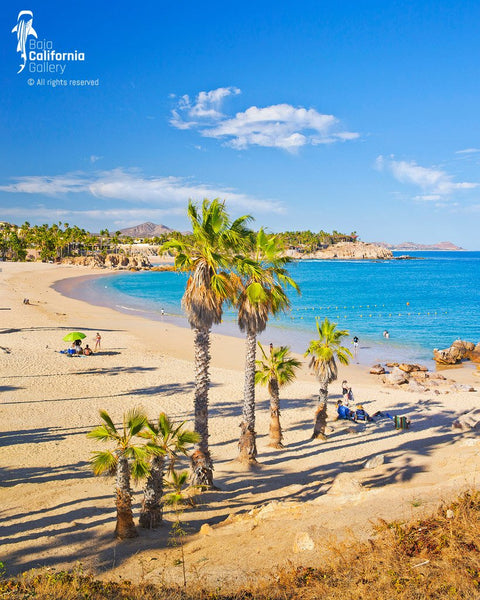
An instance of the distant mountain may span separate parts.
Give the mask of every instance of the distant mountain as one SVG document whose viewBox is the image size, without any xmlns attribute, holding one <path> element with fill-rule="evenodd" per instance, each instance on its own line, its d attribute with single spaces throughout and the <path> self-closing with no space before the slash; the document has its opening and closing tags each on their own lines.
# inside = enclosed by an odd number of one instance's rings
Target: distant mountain
<svg viewBox="0 0 480 600">
<path fill-rule="evenodd" d="M 147 222 L 142 224 L 132 227 L 120 230 L 121 235 L 128 236 L 135 238 L 143 238 L 159 236 L 163 234 L 175 231 L 170 228 L 164 225 L 160 224 L 155 224 L 151 222 Z"/>
<path fill-rule="evenodd" d="M 436 244 L 423 244 L 411 242 L 404 242 L 396 245 L 385 242 L 375 242 L 375 244 L 394 251 L 460 251 L 464 249 L 450 242 L 446 241 L 444 242 L 440 242 Z"/>
</svg>

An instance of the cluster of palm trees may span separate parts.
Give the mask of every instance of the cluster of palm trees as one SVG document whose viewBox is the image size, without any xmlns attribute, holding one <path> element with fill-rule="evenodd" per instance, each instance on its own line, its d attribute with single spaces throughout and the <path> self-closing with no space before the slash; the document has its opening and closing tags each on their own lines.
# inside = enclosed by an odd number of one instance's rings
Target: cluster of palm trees
<svg viewBox="0 0 480 600">
<path fill-rule="evenodd" d="M 265 330 L 269 316 L 288 309 L 290 304 L 287 292 L 289 288 L 299 291 L 298 285 L 289 275 L 286 266 L 291 259 L 285 255 L 283 243 L 278 235 L 269 235 L 261 228 L 257 233 L 248 228 L 249 214 L 231 221 L 224 204 L 217 199 L 210 201 L 205 199 L 200 208 L 190 201 L 188 205 L 188 214 L 192 227 L 192 234 L 189 238 L 171 240 L 162 245 L 162 251 L 173 253 L 176 270 L 189 273 L 182 304 L 194 334 L 195 378 L 194 405 L 194 429 L 200 436 L 192 456 L 192 476 L 194 484 L 213 489 L 213 466 L 208 443 L 209 434 L 208 407 L 210 348 L 210 332 L 212 325 L 221 323 L 224 304 L 229 303 L 237 309 L 239 327 L 246 335 L 246 357 L 242 417 L 238 460 L 248 464 L 255 463 L 257 455 L 255 423 L 255 381 L 268 385 L 271 396 L 272 443 L 280 448 L 282 437 L 279 419 L 278 387 L 292 380 L 299 365 L 289 354 L 287 347 L 272 348 L 268 355 L 262 348 L 263 360 L 256 362 L 257 335 Z M 311 344 L 306 353 L 319 357 L 314 364 L 319 364 L 324 360 L 335 362 L 336 355 L 342 363 L 348 363 L 349 351 L 340 345 L 341 338 L 349 332 L 336 330 L 336 326 L 325 320 L 323 324 L 317 324 L 319 335 L 325 334 L 318 347 Z M 337 368 L 324 371 L 314 367 L 319 376 L 326 377 L 327 385 Z M 325 344 L 332 350 L 323 356 L 316 351 Z"/>
<path fill-rule="evenodd" d="M 270 447 L 283 448 L 280 418 L 280 388 L 293 381 L 301 363 L 291 355 L 287 346 L 264 348 L 258 341 L 261 357 L 256 361 L 257 335 L 265 330 L 269 317 L 290 307 L 287 289 L 300 290 L 285 268 L 291 259 L 286 256 L 279 235 L 269 235 L 262 228 L 256 233 L 247 227 L 251 217 L 247 215 L 231 221 L 223 203 L 216 199 L 212 201 L 206 199 L 200 207 L 189 201 L 188 212 L 193 231 L 191 235 L 169 240 L 163 244 L 162 251 L 172 253 L 176 270 L 189 274 L 182 303 L 194 335 L 195 388 L 194 393 L 194 431 L 185 430 L 183 423 L 175 426 L 163 412 L 156 423 L 151 423 L 140 409 L 133 409 L 124 415 L 122 431 L 118 431 L 109 415 L 104 411 L 99 412 L 104 423 L 88 434 L 99 441 L 115 441 L 116 450 L 94 453 L 92 463 L 94 474 L 116 473 L 117 537 L 124 538 L 136 535 L 131 504 L 130 476 L 135 479 L 146 478 L 140 525 L 146 528 L 154 528 L 161 524 L 164 482 L 176 488 L 186 482 L 186 474 L 178 475 L 173 467 L 179 453 L 187 455 L 187 445 L 194 444 L 191 456 L 191 485 L 203 489 L 215 489 L 213 481 L 213 465 L 209 447 L 208 397 L 210 384 L 210 333 L 212 325 L 222 322 L 223 306 L 227 303 L 237 308 L 239 328 L 246 334 L 246 357 L 242 417 L 238 461 L 249 464 L 256 463 L 257 456 L 255 422 L 255 384 L 266 385 L 270 396 Z M 320 383 L 319 406 L 312 438 L 324 436 L 319 416 L 326 415 L 328 385 L 337 378 L 337 361 L 347 365 L 352 353 L 340 343 L 348 333 L 326 319 L 322 322 L 317 320 L 317 339 L 312 340 L 304 355 L 311 357 L 310 366 Z M 170 478 L 164 479 L 165 459 L 167 459 Z M 135 442 L 135 437 L 148 440 L 142 446 Z M 177 489 L 172 498 L 182 496 Z"/>
<path fill-rule="evenodd" d="M 109 414 L 103 410 L 99 412 L 103 423 L 88 433 L 87 437 L 114 444 L 114 450 L 94 452 L 91 463 L 95 475 L 108 474 L 116 476 L 115 497 L 117 516 L 115 536 L 122 539 L 138 536 L 133 518 L 132 505 L 131 477 L 135 480 L 146 479 L 139 523 L 141 527 L 149 529 L 157 528 L 162 523 L 162 509 L 164 501 L 168 503 L 169 497 L 164 498 L 163 491 L 165 481 L 177 496 L 181 490 L 177 489 L 179 480 L 182 484 L 187 480 L 185 475 L 180 476 L 175 470 L 175 463 L 180 453 L 187 455 L 189 445 L 195 443 L 199 436 L 194 432 L 184 428 L 184 423 L 174 424 L 165 413 L 160 413 L 157 422 L 150 422 L 141 408 L 134 408 L 124 414 L 122 428 L 117 428 Z M 165 468 L 170 478 L 165 479 Z M 143 444 L 139 440 L 146 440 Z"/>
<path fill-rule="evenodd" d="M 8 223 L 2 223 L 0 227 L 0 257 L 4 260 L 25 261 L 28 257 L 28 250 L 32 249 L 38 251 L 40 259 L 44 261 L 60 259 L 67 256 L 91 253 L 95 251 L 112 250 L 117 253 L 120 243 L 133 244 L 133 238 L 124 236 L 120 238 L 122 232 L 118 231 L 111 233 L 106 229 L 101 230 L 98 236 L 76 226 L 70 226 L 68 222 L 62 223 L 61 221 L 50 226 L 46 224 L 32 226 L 27 221 L 19 227 Z"/>
</svg>

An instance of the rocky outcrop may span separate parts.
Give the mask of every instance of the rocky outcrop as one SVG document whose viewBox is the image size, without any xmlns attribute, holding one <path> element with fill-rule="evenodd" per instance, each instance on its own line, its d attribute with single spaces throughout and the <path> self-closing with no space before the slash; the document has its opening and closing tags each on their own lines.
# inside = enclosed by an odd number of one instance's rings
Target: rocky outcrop
<svg viewBox="0 0 480 600">
<path fill-rule="evenodd" d="M 327 248 L 310 253 L 304 253 L 291 249 L 286 253 L 293 258 L 298 259 L 343 259 L 374 260 L 393 259 L 393 255 L 391 251 L 378 245 L 361 242 L 340 242 Z"/>
<path fill-rule="evenodd" d="M 479 355 L 480 355 L 474 343 L 461 340 L 456 340 L 450 347 L 442 350 L 434 349 L 433 352 L 433 359 L 439 364 L 451 365 L 461 362 L 462 360 L 474 358 L 475 360 L 480 359 Z"/>
<path fill-rule="evenodd" d="M 62 264 L 69 264 L 94 268 L 128 269 L 139 269 L 150 268 L 151 265 L 147 257 L 141 256 L 136 256 L 134 257 L 121 254 L 110 254 L 105 256 L 100 255 L 75 257 L 67 257 L 62 260 Z"/>
<path fill-rule="evenodd" d="M 373 365 L 370 369 L 370 374 L 378 375 L 382 375 L 386 373 L 385 368 L 380 364 L 375 364 L 377 365 Z"/>
</svg>

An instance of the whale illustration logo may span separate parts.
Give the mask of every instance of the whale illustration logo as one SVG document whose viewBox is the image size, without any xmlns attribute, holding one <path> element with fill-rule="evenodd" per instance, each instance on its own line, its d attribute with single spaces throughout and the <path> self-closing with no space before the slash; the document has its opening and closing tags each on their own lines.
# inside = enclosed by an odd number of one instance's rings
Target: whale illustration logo
<svg viewBox="0 0 480 600">
<path fill-rule="evenodd" d="M 37 34 L 32 25 L 33 21 L 33 14 L 30 10 L 25 10 L 18 13 L 17 22 L 11 33 L 17 32 L 17 52 L 20 52 L 23 60 L 23 64 L 21 64 L 18 73 L 22 72 L 26 64 L 27 57 L 26 46 L 28 36 L 31 35 L 37 38 Z"/>
</svg>

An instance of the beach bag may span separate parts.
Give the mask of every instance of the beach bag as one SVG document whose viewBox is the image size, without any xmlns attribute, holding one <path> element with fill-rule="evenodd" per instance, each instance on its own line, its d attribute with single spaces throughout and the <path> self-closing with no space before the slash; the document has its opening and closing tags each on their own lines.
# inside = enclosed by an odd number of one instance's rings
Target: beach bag
<svg viewBox="0 0 480 600">
<path fill-rule="evenodd" d="M 400 430 L 406 430 L 409 428 L 410 422 L 407 418 L 407 417 L 402 416 L 402 417 L 398 416 L 394 416 L 394 421 L 395 429 Z"/>
</svg>

